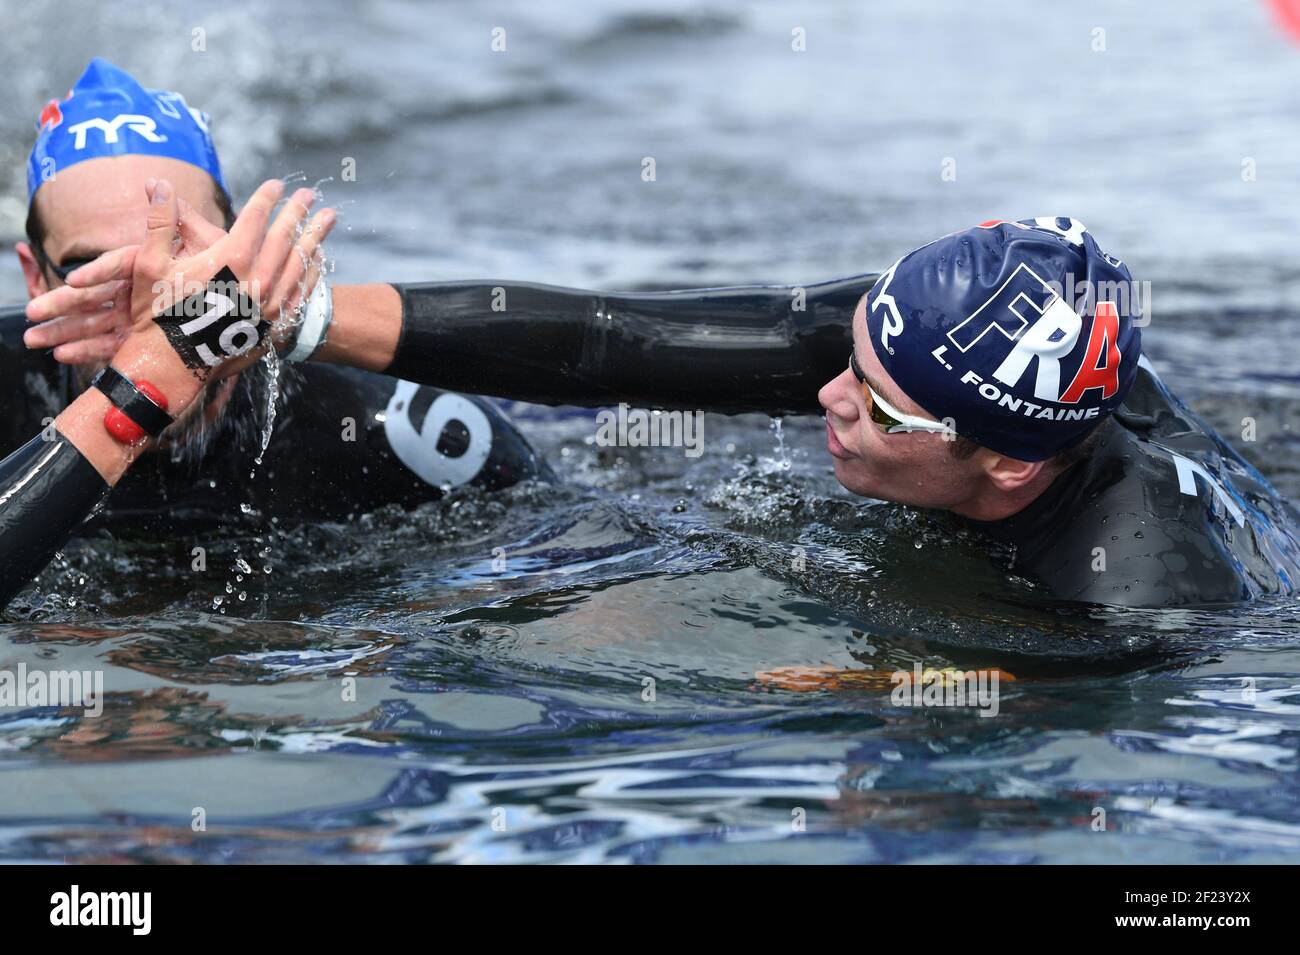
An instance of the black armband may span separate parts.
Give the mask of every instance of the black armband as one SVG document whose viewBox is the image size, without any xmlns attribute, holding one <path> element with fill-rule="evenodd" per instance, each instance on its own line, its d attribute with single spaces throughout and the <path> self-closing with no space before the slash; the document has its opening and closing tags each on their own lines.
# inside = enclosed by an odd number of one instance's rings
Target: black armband
<svg viewBox="0 0 1300 955">
<path fill-rule="evenodd" d="M 40 434 L 0 462 L 0 608 L 24 586 L 41 572 L 57 551 L 107 494 L 109 486 L 95 468 L 70 441 L 56 431 L 52 440 Z"/>
<path fill-rule="evenodd" d="M 149 436 L 155 438 L 174 421 L 167 411 L 114 368 L 110 365 L 105 367 L 91 380 L 91 385 L 107 396 L 110 402 Z M 155 391 L 148 383 L 141 383 Z"/>
<path fill-rule="evenodd" d="M 222 362 L 255 348 L 261 340 L 260 311 L 255 302 L 241 292 L 238 279 L 227 266 L 212 278 L 204 289 L 186 297 L 155 317 L 173 348 L 189 368 L 197 372 L 201 378 Z"/>
<path fill-rule="evenodd" d="M 395 285 L 403 304 L 402 327 L 396 352 L 386 374 L 438 387 L 539 403 L 596 406 L 622 402 L 640 406 L 724 412 L 816 413 L 820 387 L 845 369 L 851 342 L 851 319 L 858 301 L 871 287 L 876 276 L 866 275 L 808 286 L 759 286 L 642 293 L 602 293 L 538 285 L 483 282 Z"/>
</svg>

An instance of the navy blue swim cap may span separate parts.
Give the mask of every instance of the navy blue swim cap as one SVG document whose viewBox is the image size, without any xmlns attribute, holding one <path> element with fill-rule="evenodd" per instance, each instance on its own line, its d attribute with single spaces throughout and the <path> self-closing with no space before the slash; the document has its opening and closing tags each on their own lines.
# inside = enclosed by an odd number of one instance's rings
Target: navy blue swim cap
<svg viewBox="0 0 1300 955">
<path fill-rule="evenodd" d="M 203 169 L 225 190 L 217 155 L 208 131 L 208 118 L 204 113 L 188 106 L 180 93 L 144 89 L 131 75 L 99 57 L 93 59 L 64 101 L 50 100 L 38 120 L 38 135 L 28 161 L 29 206 L 40 186 L 59 172 L 87 159 L 130 154 L 156 155 L 177 159 Z"/>
<path fill-rule="evenodd" d="M 901 258 L 879 280 L 869 294 L 866 321 L 875 354 L 900 388 L 919 405 L 948 424 L 960 435 L 998 453 L 1029 462 L 1047 459 L 1079 442 L 1123 401 L 1136 373 L 1140 352 L 1140 300 L 1127 266 L 1102 250 L 1080 221 L 1045 217 L 1017 222 L 997 220 L 941 238 Z"/>
</svg>

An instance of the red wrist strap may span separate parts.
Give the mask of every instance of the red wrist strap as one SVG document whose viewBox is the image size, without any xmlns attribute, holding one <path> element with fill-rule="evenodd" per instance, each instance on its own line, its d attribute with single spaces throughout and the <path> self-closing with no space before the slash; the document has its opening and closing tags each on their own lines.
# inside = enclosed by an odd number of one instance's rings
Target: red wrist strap
<svg viewBox="0 0 1300 955">
<path fill-rule="evenodd" d="M 109 408 L 104 417 L 104 426 L 113 438 L 122 444 L 133 444 L 146 436 L 146 431 L 126 414 L 121 408 L 115 406 Z M 146 396 L 163 412 L 167 411 L 168 403 L 164 394 L 155 386 L 146 380 L 140 380 L 133 383 L 137 391 Z"/>
</svg>

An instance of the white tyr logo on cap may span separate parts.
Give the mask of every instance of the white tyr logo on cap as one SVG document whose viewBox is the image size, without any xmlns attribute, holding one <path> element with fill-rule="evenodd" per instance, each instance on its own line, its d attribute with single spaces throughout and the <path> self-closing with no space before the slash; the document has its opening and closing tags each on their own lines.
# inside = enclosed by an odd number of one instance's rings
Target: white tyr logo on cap
<svg viewBox="0 0 1300 955">
<path fill-rule="evenodd" d="M 904 328 L 902 316 L 894 297 L 886 291 L 902 259 L 900 257 L 879 279 L 871 291 L 876 293 L 876 301 L 869 306 L 872 312 L 883 306 L 888 314 L 882 322 L 880 339 L 881 345 L 889 354 L 893 354 L 893 348 L 889 344 L 889 338 L 901 334 Z"/>
<path fill-rule="evenodd" d="M 157 143 L 166 141 L 167 137 L 157 132 L 154 120 L 146 116 L 135 114 L 121 114 L 110 120 L 94 117 L 68 127 L 68 133 L 75 135 L 74 148 L 80 150 L 86 147 L 87 130 L 98 129 L 103 133 L 105 143 L 109 144 L 118 142 L 118 131 L 123 125 L 148 141 Z"/>
</svg>

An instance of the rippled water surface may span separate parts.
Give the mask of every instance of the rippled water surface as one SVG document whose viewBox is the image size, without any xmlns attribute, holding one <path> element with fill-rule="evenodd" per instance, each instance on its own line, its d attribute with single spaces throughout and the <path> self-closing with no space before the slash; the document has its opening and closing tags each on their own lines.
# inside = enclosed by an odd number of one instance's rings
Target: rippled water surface
<svg viewBox="0 0 1300 955">
<path fill-rule="evenodd" d="M 1300 623 L 1294 598 L 1225 611 L 1087 612 L 1058 607 L 943 518 L 851 498 L 832 479 L 820 420 L 706 417 L 704 451 L 597 448 L 593 417 L 511 408 L 561 479 L 298 529 L 242 518 L 165 539 L 115 530 L 72 547 L 0 622 L 0 668 L 103 670 L 107 698 L 100 718 L 54 708 L 0 709 L 0 859 L 94 861 L 470 861 L 1291 862 L 1300 850 Z M 357 159 L 358 181 L 324 186 L 345 215 L 334 250 L 341 281 L 498 277 L 612 287 L 813 280 L 880 267 L 933 236 L 995 216 L 1079 216 L 1160 295 L 1144 344 L 1164 377 L 1294 500 L 1299 497 L 1294 235 L 1300 192 L 1295 113 L 1300 51 L 1272 27 L 1262 3 L 1185 3 L 1176 18 L 1109 1 L 1080 10 L 1009 3 L 644 4 L 416 3 L 230 5 L 217 14 L 144 4 L 141 25 L 126 31 L 118 13 L 31 11 L 0 39 L 16 85 L 0 109 L 0 239 L 22 234 L 22 162 L 37 109 L 97 52 L 206 108 L 237 193 L 267 175 L 337 176 L 342 156 Z M 1000 668 L 999 712 L 894 706 L 886 674 L 915 665 Z M 853 669 L 833 683 L 792 677 L 785 667 Z M 271 573 L 240 574 L 233 561 L 265 550 Z M 13 260 L 0 273 L 4 301 L 23 297 Z M 203 574 L 185 560 L 192 537 L 210 551 Z M 508 53 L 490 53 L 490 29 L 506 25 Z M 643 157 L 656 157 L 657 182 L 640 181 Z M 1258 441 L 1239 441 L 1246 416 L 1258 420 Z M 191 51 L 191 29 L 202 25 L 209 52 Z M 809 51 L 790 51 L 791 29 L 802 26 Z M 956 181 L 939 178 L 944 158 L 956 159 Z"/>
</svg>

